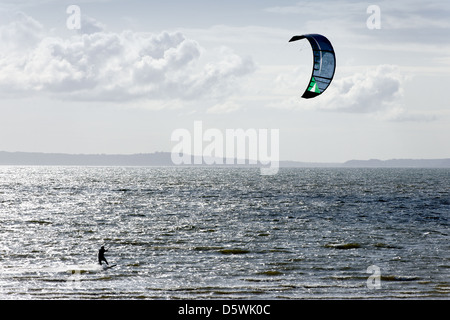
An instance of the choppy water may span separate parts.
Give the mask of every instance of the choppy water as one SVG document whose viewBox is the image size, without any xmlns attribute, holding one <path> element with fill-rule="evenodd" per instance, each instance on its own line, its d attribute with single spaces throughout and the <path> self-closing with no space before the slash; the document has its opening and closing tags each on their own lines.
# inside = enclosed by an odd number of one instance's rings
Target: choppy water
<svg viewBox="0 0 450 320">
<path fill-rule="evenodd" d="M 449 215 L 450 211 L 450 169 L 282 169 L 276 176 L 261 176 L 258 169 L 216 168 L 24 167 L 0 167 L 0 299 L 176 299 L 278 299 L 381 298 L 448 299 L 450 295 Z M 368 289 L 368 267 L 373 265 L 379 268 L 381 276 L 380 289 Z M 102 244 L 110 248 L 105 257 L 117 267 L 106 270 L 97 265 L 97 251 Z"/>
</svg>

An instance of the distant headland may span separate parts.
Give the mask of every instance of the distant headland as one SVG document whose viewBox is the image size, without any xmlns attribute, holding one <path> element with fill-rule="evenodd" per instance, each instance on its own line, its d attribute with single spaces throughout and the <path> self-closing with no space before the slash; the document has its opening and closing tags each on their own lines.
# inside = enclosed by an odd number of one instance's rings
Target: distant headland
<svg viewBox="0 0 450 320">
<path fill-rule="evenodd" d="M 0 165 L 23 166 L 33 165 L 42 166 L 175 166 L 172 161 L 170 152 L 141 153 L 137 154 L 77 154 L 55 153 L 25 152 L 12 152 L 0 151 Z M 280 161 L 279 167 L 315 167 L 370 168 L 450 168 L 450 158 L 443 159 L 400 159 L 380 160 L 376 159 L 364 160 L 351 160 L 341 163 L 287 161 Z M 244 164 L 234 166 L 256 166 L 254 165 Z M 214 166 L 231 166 L 227 164 Z M 191 166 L 200 166 L 192 164 Z"/>
</svg>

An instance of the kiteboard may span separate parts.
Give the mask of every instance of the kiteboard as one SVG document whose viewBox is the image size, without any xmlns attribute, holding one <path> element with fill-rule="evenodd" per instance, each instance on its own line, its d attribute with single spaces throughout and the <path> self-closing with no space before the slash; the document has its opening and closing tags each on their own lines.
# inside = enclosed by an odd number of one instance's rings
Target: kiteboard
<svg viewBox="0 0 450 320">
<path fill-rule="evenodd" d="M 102 265 L 102 268 L 105 270 L 112 268 L 116 266 L 117 266 L 117 264 L 114 264 L 110 265 Z"/>
</svg>

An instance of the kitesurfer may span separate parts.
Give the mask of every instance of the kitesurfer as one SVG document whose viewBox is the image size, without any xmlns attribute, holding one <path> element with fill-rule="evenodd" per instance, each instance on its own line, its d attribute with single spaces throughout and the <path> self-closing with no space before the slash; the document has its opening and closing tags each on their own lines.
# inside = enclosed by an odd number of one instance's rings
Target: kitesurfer
<svg viewBox="0 0 450 320">
<path fill-rule="evenodd" d="M 106 261 L 105 262 L 108 266 L 108 263 L 104 255 L 104 253 L 108 251 L 108 250 L 103 247 L 105 246 L 101 246 L 101 247 L 98 254 L 98 259 L 100 266 L 102 263 L 102 261 Z"/>
</svg>

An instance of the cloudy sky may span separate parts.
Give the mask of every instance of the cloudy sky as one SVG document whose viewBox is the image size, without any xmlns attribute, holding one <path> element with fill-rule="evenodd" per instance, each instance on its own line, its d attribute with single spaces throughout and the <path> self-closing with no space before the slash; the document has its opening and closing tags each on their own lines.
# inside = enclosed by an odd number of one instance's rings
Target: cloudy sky
<svg viewBox="0 0 450 320">
<path fill-rule="evenodd" d="M 273 1 L 205 1 L 142 1 L 96 0 L 88 1 L 0 1 L 0 151 L 130 154 L 172 150 L 171 132 L 181 127 L 193 131 L 194 121 L 203 121 L 203 128 L 232 129 L 280 129 L 280 159 L 285 160 L 339 162 L 351 159 L 434 158 L 450 158 L 450 4 L 447 0 L 435 1 Z M 312 53 L 307 41 L 288 42 L 292 35 L 319 33 L 330 39 L 336 52 L 337 64 L 335 78 L 326 93 L 309 101 L 300 98 L 308 83 L 312 67 Z M 366 11 L 371 4 L 380 8 L 380 29 L 368 28 L 367 21 L 373 13 Z M 73 20 L 75 11 L 68 10 L 70 5 L 77 5 L 80 10 L 80 29 Z"/>
</svg>

